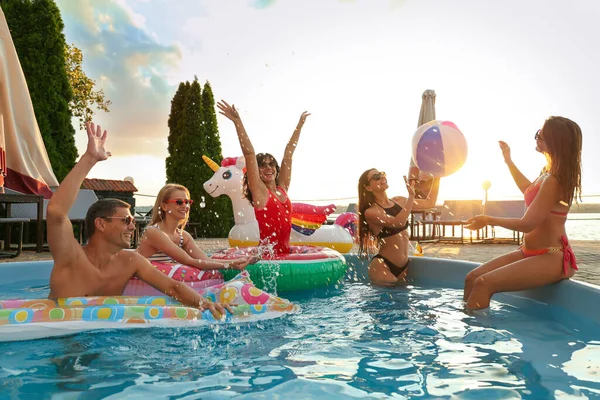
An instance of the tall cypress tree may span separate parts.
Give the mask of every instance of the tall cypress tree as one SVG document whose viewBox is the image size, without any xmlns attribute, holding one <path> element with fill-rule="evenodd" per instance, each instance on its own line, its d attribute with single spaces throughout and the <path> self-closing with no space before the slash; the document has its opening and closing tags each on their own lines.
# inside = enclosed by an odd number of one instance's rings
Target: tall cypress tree
<svg viewBox="0 0 600 400">
<path fill-rule="evenodd" d="M 200 237 L 226 237 L 234 222 L 231 202 L 228 197 L 213 198 L 204 191 L 202 184 L 212 177 L 213 172 L 202 160 L 202 155 L 206 155 L 218 163 L 223 159 L 222 152 L 216 117 L 214 98 L 210 84 L 206 82 L 203 91 L 196 76 L 193 82 L 181 82 L 171 102 L 171 112 L 169 118 L 168 156 L 166 160 L 167 176 L 167 182 L 181 184 L 189 188 L 192 199 L 196 200 L 190 211 L 190 222 L 201 224 L 197 230 Z M 201 197 L 205 197 L 205 208 L 200 207 Z"/>
<path fill-rule="evenodd" d="M 55 175 L 60 182 L 75 164 L 77 153 L 74 137 L 75 132 L 71 122 L 71 115 L 69 105 L 72 95 L 66 71 L 65 54 L 66 41 L 63 32 L 64 25 L 58 8 L 53 0 L 0 0 L 11 34 L 28 86 L 39 128 Z"/>
<path fill-rule="evenodd" d="M 215 198 L 205 194 L 206 204 L 204 211 L 200 216 L 201 222 L 200 230 L 203 237 L 226 237 L 234 222 L 231 200 L 225 196 Z M 202 129 L 205 140 L 204 156 L 206 155 L 219 164 L 223 158 L 221 145 L 217 122 L 213 92 L 209 82 L 206 82 L 203 88 L 202 95 L 202 111 L 203 119 Z M 212 177 L 213 171 L 205 164 L 198 172 L 198 178 L 201 182 L 205 182 Z"/>
<path fill-rule="evenodd" d="M 172 161 L 171 166 L 176 174 L 172 182 L 182 184 L 188 188 L 192 199 L 196 200 L 190 211 L 190 222 L 201 222 L 201 215 L 203 211 L 200 207 L 200 198 L 205 194 L 202 186 L 204 182 L 198 177 L 198 173 L 205 164 L 201 157 L 205 148 L 205 140 L 202 130 L 201 87 L 196 77 L 191 84 L 185 100 L 181 123 L 181 131 L 175 146 L 175 153 L 172 153 Z"/>
<path fill-rule="evenodd" d="M 185 83 L 181 82 L 171 102 L 171 110 L 168 121 L 169 132 L 168 141 L 168 155 L 166 159 L 166 171 L 167 183 L 176 182 L 178 178 L 177 170 L 174 170 L 173 163 L 176 162 L 177 154 L 178 150 L 176 145 L 179 138 L 182 134 L 184 117 L 185 103 L 191 85 L 189 81 Z"/>
</svg>

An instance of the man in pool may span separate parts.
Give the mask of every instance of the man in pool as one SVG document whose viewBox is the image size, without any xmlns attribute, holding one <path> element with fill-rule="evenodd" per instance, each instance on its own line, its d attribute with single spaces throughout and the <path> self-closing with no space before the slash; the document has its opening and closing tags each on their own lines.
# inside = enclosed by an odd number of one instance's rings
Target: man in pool
<svg viewBox="0 0 600 400">
<path fill-rule="evenodd" d="M 90 234 L 87 246 L 80 246 L 75 239 L 68 213 L 76 198 L 77 193 L 86 176 L 96 163 L 107 159 L 111 154 L 104 149 L 107 132 L 90 122 L 86 124 L 88 139 L 87 150 L 67 176 L 53 195 L 47 207 L 47 228 L 48 242 L 54 263 L 50 279 L 50 298 L 93 296 L 110 296 L 121 295 L 130 278 L 135 277 L 186 305 L 209 310 L 217 320 L 225 314 L 223 306 L 205 299 L 184 283 L 175 281 L 152 266 L 146 258 L 134 251 L 129 249 L 136 222 L 130 213 L 128 203 L 114 199 L 104 199 L 97 202 L 89 208 L 86 217 L 86 228 Z M 229 305 L 224 306 L 231 312 Z"/>
</svg>

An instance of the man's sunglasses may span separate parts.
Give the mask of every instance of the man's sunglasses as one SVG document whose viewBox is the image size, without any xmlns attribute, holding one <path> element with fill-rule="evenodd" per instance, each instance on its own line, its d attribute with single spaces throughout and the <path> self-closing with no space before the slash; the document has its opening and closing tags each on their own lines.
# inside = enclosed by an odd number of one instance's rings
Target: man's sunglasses
<svg viewBox="0 0 600 400">
<path fill-rule="evenodd" d="M 179 206 L 184 205 L 192 205 L 194 201 L 190 199 L 172 199 L 164 201 L 167 203 L 175 203 Z"/>
<path fill-rule="evenodd" d="M 541 129 L 538 129 L 534 137 L 536 141 L 539 140 L 544 140 L 541 138 L 540 131 L 541 133 Z"/>
<path fill-rule="evenodd" d="M 374 174 L 373 174 L 369 180 L 369 183 L 372 180 L 378 181 L 387 176 L 385 172 L 379 172 Z"/>
<path fill-rule="evenodd" d="M 127 227 L 128 226 L 131 224 L 135 225 L 135 219 L 133 216 L 129 215 L 130 216 L 122 217 L 102 217 L 100 218 L 107 219 L 118 219 L 123 221 Z"/>
</svg>

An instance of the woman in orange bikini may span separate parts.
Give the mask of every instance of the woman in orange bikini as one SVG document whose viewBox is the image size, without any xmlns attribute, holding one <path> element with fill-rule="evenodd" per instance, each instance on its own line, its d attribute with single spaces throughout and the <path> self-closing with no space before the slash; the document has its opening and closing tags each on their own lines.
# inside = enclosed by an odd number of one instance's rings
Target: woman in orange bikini
<svg viewBox="0 0 600 400">
<path fill-rule="evenodd" d="M 535 134 L 536 150 L 546 156 L 547 164 L 539 177 L 532 183 L 519 171 L 511 159 L 509 146 L 504 142 L 499 142 L 505 161 L 517 185 L 523 193 L 527 210 L 523 218 L 502 218 L 479 215 L 468 220 L 467 228 L 476 230 L 488 225 L 500 226 L 512 230 L 524 232 L 523 244 L 520 249 L 494 259 L 471 271 L 465 279 L 464 298 L 468 309 L 482 309 L 488 307 L 493 293 L 524 290 L 553 283 L 572 277 L 577 269 L 576 260 L 567 238 L 565 228 L 568 211 L 573 201 L 581 200 L 581 163 L 582 135 L 580 127 L 574 122 L 566 118 L 553 116 L 547 119 L 542 128 Z"/>
<path fill-rule="evenodd" d="M 425 209 L 434 207 L 439 189 L 439 178 L 434 179 L 431 191 L 421 199 L 415 199 L 415 182 L 404 177 L 408 193 L 408 197 L 397 196 L 392 198 L 388 197 L 386 192 L 388 185 L 385 172 L 381 172 L 376 169 L 368 169 L 360 176 L 358 184 L 358 234 L 359 255 L 365 257 L 375 253 L 377 254 L 372 258 L 368 268 L 369 277 L 372 282 L 378 284 L 392 284 L 404 281 L 408 271 L 409 236 L 407 230 L 409 224 L 408 220 L 412 209 Z"/>
</svg>

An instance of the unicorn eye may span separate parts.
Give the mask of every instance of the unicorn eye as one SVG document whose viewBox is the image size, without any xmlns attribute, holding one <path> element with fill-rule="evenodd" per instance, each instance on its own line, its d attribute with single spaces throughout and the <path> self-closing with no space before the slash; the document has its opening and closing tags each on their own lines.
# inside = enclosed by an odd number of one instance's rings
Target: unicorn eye
<svg viewBox="0 0 600 400">
<path fill-rule="evenodd" d="M 232 174 L 230 170 L 225 171 L 222 175 L 223 179 L 227 180 L 231 178 Z"/>
</svg>

